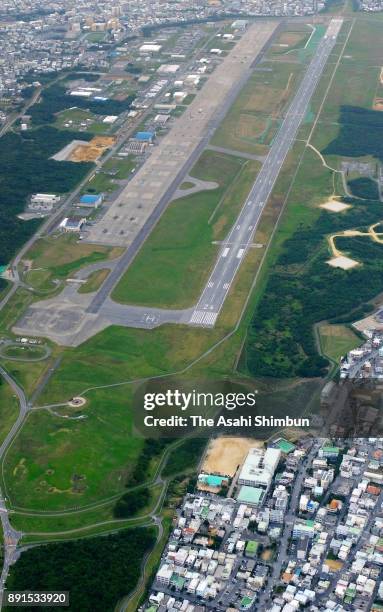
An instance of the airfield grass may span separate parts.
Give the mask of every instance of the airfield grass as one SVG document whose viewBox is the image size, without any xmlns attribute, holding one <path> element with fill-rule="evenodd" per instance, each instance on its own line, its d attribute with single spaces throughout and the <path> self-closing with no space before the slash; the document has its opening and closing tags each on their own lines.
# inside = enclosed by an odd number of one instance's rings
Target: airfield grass
<svg viewBox="0 0 383 612">
<path fill-rule="evenodd" d="M 33 300 L 32 293 L 26 289 L 19 287 L 10 298 L 4 308 L 0 312 L 0 332 L 6 333 L 10 333 L 10 329 Z"/>
<path fill-rule="evenodd" d="M 274 59 L 287 54 L 287 58 L 292 51 L 304 47 L 311 35 L 312 31 L 305 25 L 306 29 L 302 31 L 292 30 L 290 27 L 286 30 L 281 32 L 277 39 L 270 47 L 266 55 L 267 59 Z"/>
<path fill-rule="evenodd" d="M 284 62 L 263 62 L 261 71 L 255 72 L 238 96 L 221 125 L 214 134 L 212 141 L 214 145 L 231 148 L 247 153 L 260 154 L 266 154 L 270 143 L 277 128 L 277 122 L 291 97 L 302 74 L 303 64 Z M 267 127 L 271 122 L 271 132 L 267 135 Z"/>
<path fill-rule="evenodd" d="M 25 273 L 25 278 L 26 282 L 36 289 L 42 291 L 56 290 L 58 285 L 52 281 L 62 281 L 75 272 L 86 265 L 100 261 L 104 259 L 113 259 L 121 254 L 121 249 L 101 246 L 96 246 L 79 242 L 77 236 L 70 234 L 63 234 L 56 236 L 44 237 L 37 241 L 26 255 L 24 259 L 31 263 L 31 269 Z"/>
<path fill-rule="evenodd" d="M 191 173 L 197 178 L 216 182 L 220 185 L 217 189 L 200 192 L 179 199 L 171 204 L 114 291 L 113 298 L 118 302 L 179 308 L 191 306 L 198 297 L 204 282 L 207 278 L 219 248 L 213 241 L 221 240 L 226 236 L 250 189 L 259 168 L 259 164 L 212 151 L 205 151 Z M 143 283 L 142 278 L 151 278 L 151 283 Z"/>
<path fill-rule="evenodd" d="M 84 187 L 83 193 L 92 193 L 90 194 L 99 193 L 111 193 L 116 190 L 118 186 L 110 177 L 107 173 L 100 171 L 94 175 Z"/>
<path fill-rule="evenodd" d="M 123 159 L 113 158 L 109 160 L 102 168 L 107 172 L 115 171 L 114 178 L 119 179 L 124 179 L 128 178 L 134 168 L 136 167 L 137 163 L 134 157 L 129 155 L 128 157 Z"/>
<path fill-rule="evenodd" d="M 117 494 L 123 491 L 128 474 L 134 465 L 142 447 L 143 439 L 131 436 L 132 415 L 129 407 L 126 389 L 114 392 L 112 402 L 108 390 L 99 391 L 83 409 L 84 419 L 63 418 L 45 410 L 30 412 L 21 433 L 17 436 L 7 452 L 4 462 L 4 472 L 7 494 L 11 504 L 31 508 L 50 510 L 57 510 L 82 505 Z"/>
<path fill-rule="evenodd" d="M 12 345 L 7 347 L 2 351 L 2 355 L 6 358 L 6 357 L 18 359 L 27 361 L 32 360 L 38 360 L 45 357 L 46 351 L 44 347 L 40 346 L 26 346 L 21 344 L 19 345 Z"/>
<path fill-rule="evenodd" d="M 321 349 L 324 355 L 339 364 L 339 359 L 347 354 L 347 352 L 361 345 L 363 341 L 348 327 L 344 325 L 339 325 L 323 324 L 318 327 Z"/>
<path fill-rule="evenodd" d="M 113 510 L 116 500 L 112 502 L 95 509 L 83 510 L 79 512 L 74 512 L 58 515 L 53 514 L 49 515 L 39 515 L 25 514 L 15 511 L 11 516 L 12 527 L 33 535 L 43 535 L 58 532 L 68 532 L 75 531 L 79 532 L 84 529 L 86 529 L 86 525 L 92 525 L 105 522 L 127 523 L 127 519 L 116 519 L 113 514 Z M 155 508 L 159 500 L 163 490 L 163 484 L 157 484 L 153 486 L 149 486 L 150 494 L 150 498 L 145 506 L 133 516 L 128 519 L 132 524 L 142 522 Z"/>
<path fill-rule="evenodd" d="M 110 271 L 107 269 L 100 269 L 102 270 L 97 270 L 91 273 L 87 279 L 86 283 L 82 284 L 78 289 L 78 293 L 82 294 L 86 293 L 90 293 L 94 292 L 99 289 L 109 274 Z"/>
<path fill-rule="evenodd" d="M 35 389 L 41 381 L 48 370 L 54 366 L 55 359 L 57 358 L 61 351 L 61 349 L 57 347 L 53 347 L 53 352 L 46 360 L 36 361 L 20 361 L 8 360 L 5 358 L 0 358 L 0 363 L 22 388 L 29 399 Z"/>
</svg>

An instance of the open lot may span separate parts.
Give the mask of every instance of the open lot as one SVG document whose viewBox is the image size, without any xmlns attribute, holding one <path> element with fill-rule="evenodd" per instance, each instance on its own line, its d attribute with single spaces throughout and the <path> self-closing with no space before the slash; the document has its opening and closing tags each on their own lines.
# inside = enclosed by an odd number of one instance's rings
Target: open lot
<svg viewBox="0 0 383 612">
<path fill-rule="evenodd" d="M 79 145 L 72 150 L 69 156 L 69 161 L 76 162 L 94 162 L 107 150 L 115 143 L 115 138 L 108 136 L 96 136 L 88 143 Z"/>
<path fill-rule="evenodd" d="M 340 358 L 345 355 L 351 350 L 361 345 L 363 341 L 348 327 L 344 325 L 339 325 L 323 324 L 319 326 L 318 332 L 319 331 L 321 347 L 324 354 L 338 363 Z"/>
<path fill-rule="evenodd" d="M 219 437 L 211 440 L 207 449 L 203 464 L 201 468 L 205 473 L 221 474 L 227 476 L 233 477 L 237 470 L 244 460 L 250 448 L 263 445 L 258 441 L 253 439 L 234 437 Z"/>
</svg>

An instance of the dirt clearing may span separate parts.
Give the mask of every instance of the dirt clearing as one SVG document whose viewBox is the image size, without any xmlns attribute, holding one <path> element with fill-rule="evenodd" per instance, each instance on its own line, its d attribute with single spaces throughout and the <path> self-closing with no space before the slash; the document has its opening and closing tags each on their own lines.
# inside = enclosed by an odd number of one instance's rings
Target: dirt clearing
<svg viewBox="0 0 383 612">
<path fill-rule="evenodd" d="M 206 473 L 210 473 L 226 475 L 232 477 L 235 475 L 238 465 L 242 464 L 250 448 L 255 447 L 263 447 L 262 442 L 250 438 L 228 437 L 221 437 L 212 440 L 209 445 L 202 469 Z"/>
<path fill-rule="evenodd" d="M 340 268 L 344 270 L 348 270 L 360 264 L 359 263 L 359 262 L 348 257 L 344 256 L 337 256 L 327 261 L 327 262 L 330 266 Z"/>
<path fill-rule="evenodd" d="M 337 213 L 345 210 L 351 208 L 351 205 L 345 203 L 337 200 L 336 199 L 332 199 L 320 205 L 320 208 L 322 208 L 328 211 Z"/>
<path fill-rule="evenodd" d="M 98 136 L 93 138 L 90 142 L 86 144 L 82 144 L 76 147 L 72 152 L 70 157 L 70 161 L 75 162 L 90 162 L 95 161 L 108 149 L 117 141 L 114 137 L 104 137 Z"/>
</svg>

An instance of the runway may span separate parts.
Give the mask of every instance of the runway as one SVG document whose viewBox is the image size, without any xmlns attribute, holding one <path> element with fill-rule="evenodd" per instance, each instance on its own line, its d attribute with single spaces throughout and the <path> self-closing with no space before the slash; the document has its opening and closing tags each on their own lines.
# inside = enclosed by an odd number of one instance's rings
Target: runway
<svg viewBox="0 0 383 612">
<path fill-rule="evenodd" d="M 343 22 L 341 19 L 333 19 L 330 23 L 326 33 L 319 45 L 317 51 L 308 68 L 297 92 L 287 112 L 261 170 L 239 215 L 220 251 L 214 268 L 202 293 L 198 303 L 192 313 L 188 323 L 196 326 L 213 327 L 242 262 L 249 248 L 253 244 L 254 235 L 264 208 L 272 191 L 287 155 L 293 144 L 300 126 L 306 114 L 310 100 L 316 88 L 335 43 Z"/>
<path fill-rule="evenodd" d="M 123 244 L 127 239 L 126 231 L 122 243 L 117 230 L 105 232 L 111 219 L 115 219 L 113 223 L 118 228 L 124 225 L 122 219 L 122 211 L 126 209 L 125 215 L 129 218 L 133 207 L 143 206 L 145 211 L 141 228 L 132 230 L 125 252 L 92 301 L 86 312 L 93 314 L 99 313 L 102 307 L 148 237 L 170 202 L 179 186 L 195 164 L 209 143 L 216 129 L 221 123 L 243 87 L 253 73 L 255 67 L 263 58 L 265 51 L 281 25 L 266 21 L 252 26 L 233 50 L 211 76 L 205 86 L 190 105 L 186 115 L 179 119 L 171 131 L 154 151 L 103 220 L 95 226 L 99 244 Z M 143 198 L 148 197 L 152 198 L 144 204 Z M 217 89 L 221 92 L 221 96 L 216 96 Z M 112 236 L 118 241 L 113 243 Z"/>
</svg>

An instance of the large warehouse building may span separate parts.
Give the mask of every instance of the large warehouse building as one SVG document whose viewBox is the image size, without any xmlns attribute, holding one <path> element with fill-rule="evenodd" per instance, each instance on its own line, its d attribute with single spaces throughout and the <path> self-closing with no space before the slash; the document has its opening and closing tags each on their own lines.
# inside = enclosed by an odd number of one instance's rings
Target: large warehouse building
<svg viewBox="0 0 383 612">
<path fill-rule="evenodd" d="M 281 452 L 279 449 L 269 448 L 265 451 L 257 448 L 251 448 L 241 470 L 238 481 L 238 484 L 252 487 L 263 487 L 267 490 L 270 486 L 281 456 Z"/>
</svg>

